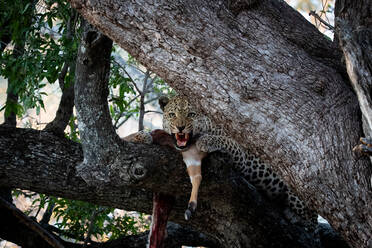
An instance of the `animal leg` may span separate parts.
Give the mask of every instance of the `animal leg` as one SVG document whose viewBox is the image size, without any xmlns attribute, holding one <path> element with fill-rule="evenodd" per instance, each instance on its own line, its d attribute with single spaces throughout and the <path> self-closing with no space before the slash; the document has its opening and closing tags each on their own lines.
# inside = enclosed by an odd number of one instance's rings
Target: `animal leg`
<svg viewBox="0 0 372 248">
<path fill-rule="evenodd" d="M 185 212 L 185 219 L 188 220 L 190 219 L 192 214 L 195 212 L 197 205 L 197 200 L 199 187 L 202 179 L 201 170 L 201 165 L 189 165 L 187 168 L 188 174 L 190 178 L 192 185 L 192 190 L 187 210 Z"/>
</svg>

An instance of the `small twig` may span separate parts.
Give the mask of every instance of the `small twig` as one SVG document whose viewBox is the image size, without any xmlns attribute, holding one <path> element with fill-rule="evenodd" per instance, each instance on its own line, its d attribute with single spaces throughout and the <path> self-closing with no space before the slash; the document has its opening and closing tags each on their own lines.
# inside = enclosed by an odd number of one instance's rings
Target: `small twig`
<svg viewBox="0 0 372 248">
<path fill-rule="evenodd" d="M 326 13 L 326 5 L 328 4 L 328 0 L 322 0 L 322 9 L 325 17 L 327 21 L 327 23 L 330 23 L 329 19 Z"/>
<path fill-rule="evenodd" d="M 53 132 L 57 134 L 63 135 L 66 127 L 73 113 L 74 101 L 74 91 L 73 82 L 67 87 L 65 87 L 65 82 L 67 73 L 74 74 L 76 63 L 76 55 L 74 54 L 75 59 L 71 60 L 67 58 L 65 59 L 64 64 L 58 76 L 59 85 L 62 91 L 62 95 L 60 103 L 57 110 L 55 118 L 51 122 L 46 125 L 44 130 Z M 66 39 L 70 41 L 74 41 L 74 36 L 76 32 L 76 19 L 77 13 L 73 10 L 67 22 L 67 27 Z"/>
<path fill-rule="evenodd" d="M 139 122 L 139 126 L 138 131 L 142 131 L 144 128 L 144 123 L 143 125 L 144 120 L 145 110 L 145 98 L 147 91 L 148 78 L 150 77 L 150 72 L 151 71 L 147 70 L 143 81 L 143 88 L 141 94 L 140 101 L 140 105 Z"/>
<path fill-rule="evenodd" d="M 113 60 L 114 63 L 120 67 L 129 78 L 137 91 L 140 94 L 142 94 L 141 90 L 139 88 L 132 77 L 130 75 L 122 65 L 115 60 Z"/>
<path fill-rule="evenodd" d="M 85 238 L 84 236 L 80 236 L 78 237 L 75 235 L 65 230 L 60 229 L 55 226 L 45 223 L 41 223 L 42 227 L 48 231 L 52 233 L 54 233 L 58 235 L 58 236 L 62 236 L 79 241 L 81 241 L 81 242 L 85 240 Z"/>
<path fill-rule="evenodd" d="M 147 104 L 159 99 L 160 97 L 161 96 L 157 96 L 155 97 L 150 99 L 146 101 L 145 100 L 145 104 Z"/>
<path fill-rule="evenodd" d="M 163 114 L 163 112 L 153 110 L 152 110 L 145 111 L 145 115 L 147 113 L 152 113 Z"/>
<path fill-rule="evenodd" d="M 117 124 L 119 121 L 122 116 L 123 118 L 123 114 L 126 112 L 124 111 L 120 113 L 120 117 L 118 118 L 117 119 L 114 124 L 115 129 L 116 128 L 120 127 L 123 123 L 121 123 L 118 127 Z M 135 101 L 140 95 L 138 95 L 136 96 L 129 101 L 127 105 L 126 103 L 125 109 L 126 108 L 131 105 L 131 103 Z M 126 121 L 125 119 L 124 123 Z"/>
<path fill-rule="evenodd" d="M 62 68 L 60 74 L 59 72 L 58 78 L 59 84 L 61 91 L 63 91 L 65 87 L 64 86 L 65 82 L 65 78 L 67 74 L 69 68 L 69 64 L 66 60 Z"/>
<path fill-rule="evenodd" d="M 117 130 L 120 126 L 121 126 L 127 121 L 131 118 L 134 113 L 129 113 L 131 114 L 127 115 L 125 119 L 116 126 L 115 126 Z"/>
<path fill-rule="evenodd" d="M 38 209 L 34 217 L 36 220 L 37 218 L 37 217 L 40 212 L 42 208 L 42 206 L 43 205 L 39 204 Z"/>
<path fill-rule="evenodd" d="M 84 241 L 83 248 L 86 248 L 88 243 L 89 242 L 91 241 L 90 237 L 93 230 L 93 229 L 97 215 L 104 211 L 107 208 L 103 207 L 100 207 L 94 211 L 89 221 L 89 226 L 88 230 L 87 235 Z"/>
<path fill-rule="evenodd" d="M 55 202 L 53 201 L 54 202 L 49 202 L 48 206 L 40 222 L 40 224 L 48 224 L 52 215 L 54 207 L 55 207 Z"/>
<path fill-rule="evenodd" d="M 327 27 L 329 28 L 327 29 L 334 30 L 334 27 L 325 21 L 314 11 L 310 11 L 309 14 L 309 16 L 314 16 L 314 18 L 316 18 L 318 20 Z"/>
<path fill-rule="evenodd" d="M 150 92 L 150 90 L 153 86 L 154 83 L 157 78 L 156 74 L 151 80 L 149 84 L 147 85 L 146 89 L 146 93 Z"/>
</svg>

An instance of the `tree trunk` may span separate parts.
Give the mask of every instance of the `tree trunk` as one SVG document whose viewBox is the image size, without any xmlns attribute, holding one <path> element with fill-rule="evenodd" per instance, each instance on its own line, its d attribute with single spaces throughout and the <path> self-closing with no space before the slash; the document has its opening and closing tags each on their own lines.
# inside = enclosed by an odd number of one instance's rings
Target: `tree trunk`
<svg viewBox="0 0 372 248">
<path fill-rule="evenodd" d="M 94 1 L 71 0 L 72 4 L 83 16 L 130 53 L 149 69 L 163 78 L 181 94 L 185 95 L 217 123 L 223 125 L 231 136 L 252 152 L 257 154 L 273 166 L 308 205 L 312 206 L 336 228 L 353 247 L 366 247 L 371 244 L 372 217 L 369 211 L 372 207 L 370 178 L 371 172 L 370 162 L 364 159 L 358 160 L 352 156 L 352 148 L 362 134 L 360 113 L 357 99 L 351 88 L 340 60 L 341 52 L 298 13 L 283 2 L 268 0 L 249 6 L 247 1 L 238 9 L 223 1 L 178 1 L 149 3 L 143 0 L 132 3 L 114 0 Z"/>
</svg>

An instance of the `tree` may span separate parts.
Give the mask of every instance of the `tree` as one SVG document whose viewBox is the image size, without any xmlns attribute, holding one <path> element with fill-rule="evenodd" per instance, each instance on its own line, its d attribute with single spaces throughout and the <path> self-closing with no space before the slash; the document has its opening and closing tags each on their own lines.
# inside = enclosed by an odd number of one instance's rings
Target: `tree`
<svg viewBox="0 0 372 248">
<path fill-rule="evenodd" d="M 298 14 L 282 2 L 266 1 L 249 5 L 252 1 L 223 2 L 193 1 L 189 3 L 179 2 L 150 4 L 141 2 L 123 4 L 111 1 L 89 2 L 71 1 L 80 13 L 103 32 L 127 50 L 143 64 L 163 78 L 180 93 L 185 94 L 217 123 L 222 124 L 237 141 L 269 162 L 308 204 L 312 206 L 337 229 L 352 247 L 370 246 L 369 234 L 371 227 L 369 183 L 371 168 L 368 160 L 354 158 L 351 149 L 362 135 L 361 122 L 357 100 L 350 87 L 344 67 L 340 61 L 341 53 Z M 183 224 L 182 217 L 189 187 L 179 156 L 169 149 L 151 146 L 122 143 L 114 133 L 106 105 L 107 87 L 98 73 L 101 69 L 104 76 L 107 71 L 107 59 L 95 65 L 88 60 L 98 56 L 80 60 L 96 67 L 96 80 L 81 80 L 76 92 L 84 162 L 76 167 L 83 157 L 80 146 L 47 133 L 28 130 L 2 128 L 0 146 L 2 162 L 1 186 L 27 188 L 35 191 L 108 205 L 147 212 L 151 209 L 149 192 L 165 192 L 175 195 L 177 199 L 172 219 Z M 226 166 L 218 155 L 210 157 L 203 169 L 204 179 L 200 196 L 201 203 L 196 216 L 189 224 L 228 247 L 278 246 L 283 247 L 315 247 L 313 238 L 297 226 L 286 222 L 276 207 L 269 206 L 245 181 Z M 87 47 L 94 49 L 99 45 L 106 51 L 110 40 L 92 32 Z M 99 120 L 92 120 L 92 116 L 98 116 Z"/>
<path fill-rule="evenodd" d="M 368 161 L 355 161 L 351 149 L 362 134 L 357 100 L 350 87 L 341 59 L 340 51 L 297 13 L 283 3 L 271 1 L 249 5 L 250 1 L 241 1 L 216 4 L 205 2 L 182 3 L 178 2 L 166 3 L 162 2 L 152 5 L 141 2 L 121 6 L 120 11 L 114 11 L 115 3 L 108 1 L 106 6 L 71 1 L 81 14 L 128 51 L 142 63 L 167 81 L 172 87 L 186 95 L 216 122 L 224 125 L 234 138 L 251 150 L 260 154 L 276 168 L 287 182 L 323 216 L 352 244 L 359 246 L 367 245 L 371 223 L 371 216 L 368 212 L 371 196 L 368 192 L 371 169 Z M 118 25 L 123 32 L 114 32 Z M 97 8 L 103 12 L 93 12 Z"/>
</svg>

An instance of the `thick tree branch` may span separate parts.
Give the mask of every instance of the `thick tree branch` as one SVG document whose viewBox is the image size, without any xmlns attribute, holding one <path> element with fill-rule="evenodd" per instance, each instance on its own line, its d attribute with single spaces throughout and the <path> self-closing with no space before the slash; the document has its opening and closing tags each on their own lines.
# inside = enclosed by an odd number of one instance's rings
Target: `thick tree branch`
<svg viewBox="0 0 372 248">
<path fill-rule="evenodd" d="M 7 201 L 0 197 L 0 203 L 1 207 L 0 208 L 4 208 L 6 209 L 14 215 L 19 221 L 21 223 L 28 228 L 35 232 L 43 239 L 47 242 L 54 248 L 63 248 L 65 247 L 48 232 L 44 229 L 36 222 L 28 217 L 22 212 L 13 205 L 11 204 Z"/>
<path fill-rule="evenodd" d="M 180 155 L 168 148 L 155 146 L 128 144 L 132 152 L 123 152 L 121 163 L 124 164 L 136 154 L 139 161 L 146 157 L 152 161 L 151 176 L 129 180 L 132 184 L 128 187 L 128 178 L 132 173 L 127 170 L 122 171 L 114 167 L 109 168 L 110 180 L 100 185 L 100 179 L 95 179 L 90 186 L 76 174 L 76 166 L 84 159 L 80 145 L 46 132 L 27 129 L 13 129 L 0 127 L 0 187 L 16 187 L 50 195 L 92 202 L 100 205 L 151 213 L 152 192 L 163 192 L 176 196 L 176 202 L 170 219 L 185 225 L 183 213 L 189 196 L 190 186 Z M 205 160 L 205 166 L 203 170 L 203 183 L 200 190 L 200 204 L 194 219 L 187 223 L 196 229 L 206 233 L 223 244 L 233 244 L 238 239 L 242 246 L 248 239 L 254 248 L 258 244 L 268 247 L 275 247 L 284 241 L 288 246 L 301 247 L 317 247 L 314 237 L 304 231 L 301 227 L 288 223 L 281 212 L 280 207 L 264 199 L 242 178 L 236 175 L 226 163 L 216 155 Z M 216 230 L 230 230 L 231 232 L 216 232 Z M 229 240 L 232 232 L 235 237 Z M 224 216 L 223 222 L 220 217 Z"/>
<path fill-rule="evenodd" d="M 1 167 L 0 180 L 0 186 L 18 187 L 41 193 L 92 202 L 103 206 L 107 205 L 128 210 L 135 210 L 151 213 L 152 193 L 143 190 L 157 184 L 156 191 L 168 191 L 167 174 L 174 170 L 177 171 L 178 176 L 172 175 L 179 180 L 183 181 L 183 188 L 186 192 L 189 185 L 182 166 L 180 155 L 170 151 L 170 149 L 155 146 L 127 144 L 132 152 L 124 152 L 123 160 L 117 163 L 126 164 L 135 156 L 140 161 L 144 158 L 153 161 L 149 167 L 145 177 L 138 178 L 135 173 L 135 168 L 126 168 L 122 166 L 108 168 L 110 181 L 99 188 L 100 179 L 96 179 L 92 186 L 87 185 L 76 173 L 76 167 L 83 159 L 83 155 L 81 145 L 63 138 L 59 138 L 51 133 L 29 129 L 16 129 L 1 127 L 0 132 L 1 155 L 0 160 Z M 181 188 L 172 192 L 182 192 Z M 131 196 L 137 201 L 131 201 Z M 129 183 L 132 187 L 127 187 Z"/>
<path fill-rule="evenodd" d="M 94 178 L 100 178 L 103 183 L 107 181 L 108 173 L 98 174 L 100 167 L 104 167 L 108 168 L 110 164 L 115 162 L 116 154 L 120 153 L 118 142 L 118 138 L 112 125 L 109 113 L 107 100 L 108 92 L 108 84 L 110 65 L 110 57 L 112 46 L 112 41 L 108 38 L 94 29 L 89 23 L 83 21 L 83 32 L 78 54 L 76 72 L 75 95 L 75 104 L 77 112 L 78 123 L 84 154 L 84 159 L 79 168 L 80 175 L 89 183 Z M 142 170 L 138 167 L 139 174 L 143 174 Z"/>
</svg>

